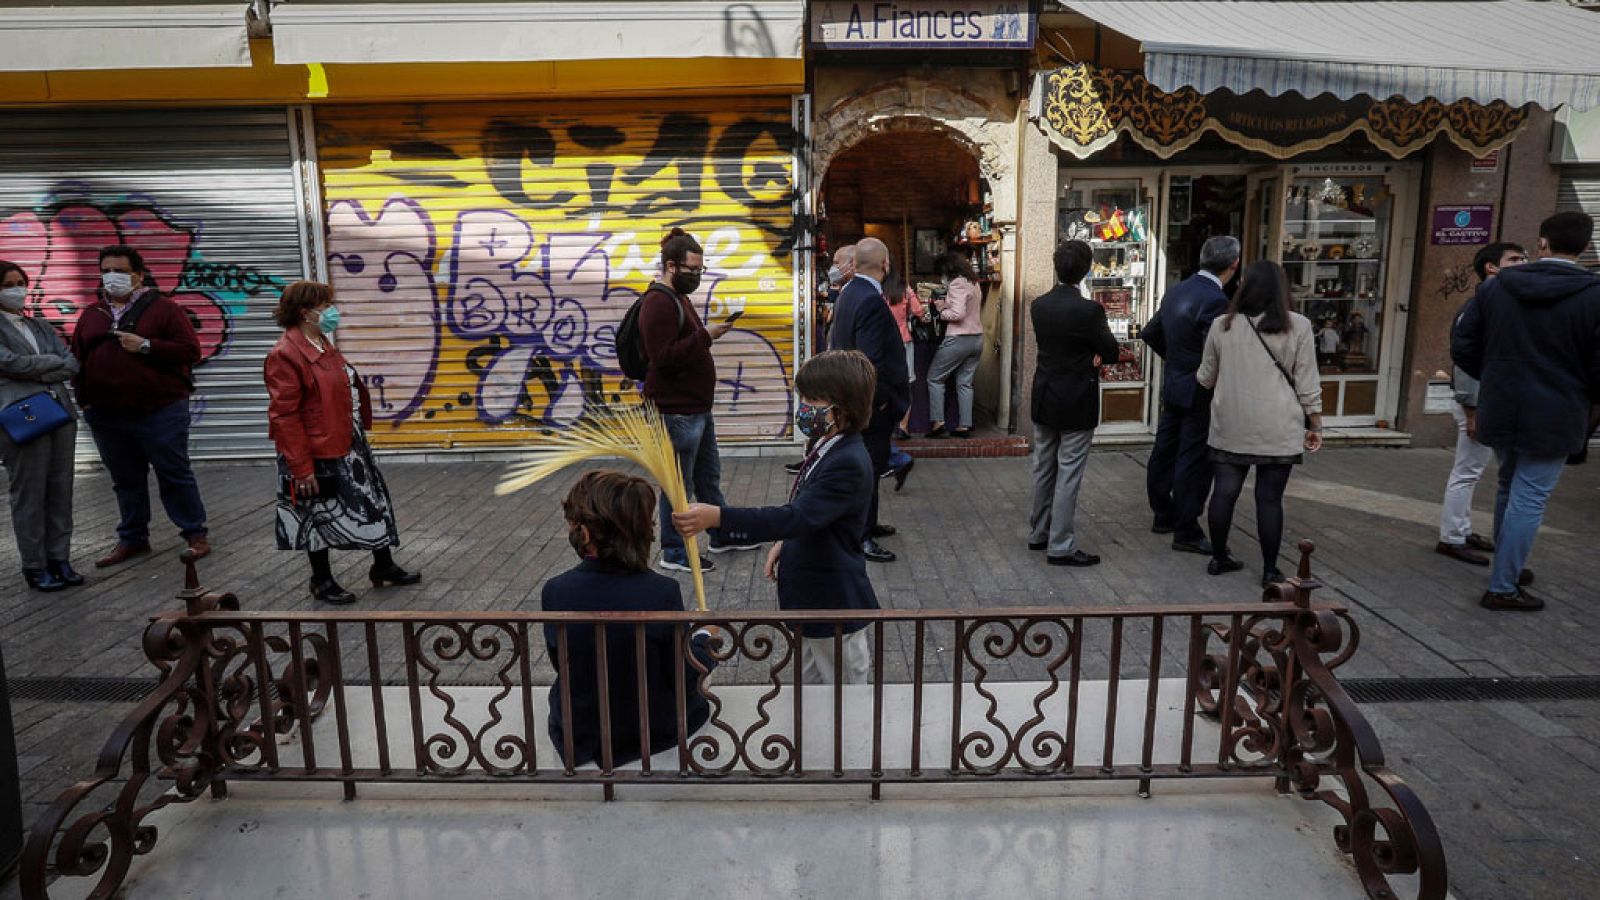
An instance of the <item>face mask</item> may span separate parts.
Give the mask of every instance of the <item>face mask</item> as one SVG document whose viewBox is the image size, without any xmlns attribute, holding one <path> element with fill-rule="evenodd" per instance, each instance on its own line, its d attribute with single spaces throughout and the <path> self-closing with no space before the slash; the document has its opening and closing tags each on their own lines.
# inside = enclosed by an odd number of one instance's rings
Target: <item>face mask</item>
<svg viewBox="0 0 1600 900">
<path fill-rule="evenodd" d="M 322 311 L 319 316 L 318 327 L 323 334 L 330 335 L 336 331 L 340 322 L 340 312 L 338 308 L 330 306 Z"/>
<path fill-rule="evenodd" d="M 843 271 L 838 265 L 834 265 L 827 271 L 827 278 L 830 285 L 838 285 L 843 279 Z"/>
<path fill-rule="evenodd" d="M 18 286 L 0 290 L 0 307 L 14 312 L 19 312 L 23 311 L 27 290 L 26 286 Z"/>
<path fill-rule="evenodd" d="M 119 272 L 107 272 L 102 274 L 102 286 L 105 293 L 110 297 L 118 298 L 125 297 L 132 292 L 132 279 L 130 274 Z"/>
<path fill-rule="evenodd" d="M 831 406 L 818 406 L 802 402 L 798 407 L 796 414 L 796 421 L 798 429 L 808 438 L 817 438 L 823 436 L 831 429 Z"/>
<path fill-rule="evenodd" d="M 702 278 L 701 274 L 680 271 L 672 275 L 671 283 L 674 290 L 683 295 L 692 294 L 700 285 Z"/>
</svg>

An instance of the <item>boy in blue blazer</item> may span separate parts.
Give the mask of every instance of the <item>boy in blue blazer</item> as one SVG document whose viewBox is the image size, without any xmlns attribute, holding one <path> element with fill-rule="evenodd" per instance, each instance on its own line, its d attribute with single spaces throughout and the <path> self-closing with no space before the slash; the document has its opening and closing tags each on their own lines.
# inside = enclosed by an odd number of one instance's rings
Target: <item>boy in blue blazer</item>
<svg viewBox="0 0 1600 900">
<path fill-rule="evenodd" d="M 766 563 L 766 577 L 775 581 L 781 610 L 871 610 L 880 608 L 867 574 L 861 540 L 877 478 L 860 433 L 871 419 L 876 373 L 866 356 L 854 350 L 824 352 L 803 365 L 794 381 L 801 401 L 796 418 L 800 430 L 816 440 L 798 475 L 788 503 L 779 507 L 739 508 L 694 504 L 673 516 L 674 525 L 688 538 L 708 529 L 720 529 L 723 540 L 742 544 L 774 541 Z M 835 654 L 833 623 L 810 623 L 803 626 L 802 656 L 805 681 L 863 683 L 869 680 L 871 660 L 865 622 L 845 623 L 841 653 Z"/>
<path fill-rule="evenodd" d="M 544 584 L 541 607 L 547 612 L 682 611 L 684 607 L 677 581 L 648 569 L 654 534 L 655 492 L 647 481 L 615 471 L 591 471 L 580 477 L 563 503 L 569 541 L 583 562 Z M 636 624 L 612 622 L 605 633 L 612 766 L 621 766 L 669 748 L 677 742 L 676 679 L 673 669 L 675 625 L 665 623 L 645 625 L 645 652 L 641 660 L 636 644 Z M 573 766 L 603 762 L 596 632 L 593 625 L 567 625 L 567 645 Z M 686 736 L 692 736 L 709 718 L 709 702 L 699 690 L 701 674 L 718 664 L 707 646 L 721 631 L 712 625 L 693 632 L 684 665 Z M 550 690 L 548 732 L 558 752 L 564 754 L 569 725 L 563 718 L 559 626 L 550 623 L 543 627 L 549 656 L 559 675 Z M 649 735 L 641 735 L 639 671 L 643 666 Z"/>
</svg>

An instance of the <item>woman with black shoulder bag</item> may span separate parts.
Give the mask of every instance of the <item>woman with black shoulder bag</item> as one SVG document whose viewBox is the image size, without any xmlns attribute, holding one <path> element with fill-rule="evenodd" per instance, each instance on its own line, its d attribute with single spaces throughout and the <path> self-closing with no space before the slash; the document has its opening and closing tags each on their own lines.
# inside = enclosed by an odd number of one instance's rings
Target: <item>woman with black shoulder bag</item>
<svg viewBox="0 0 1600 900">
<path fill-rule="evenodd" d="M 368 390 L 332 340 L 340 320 L 331 285 L 301 280 L 285 288 L 274 315 L 284 334 L 266 358 L 264 369 L 269 395 L 269 433 L 279 451 L 276 533 L 279 550 L 307 550 L 312 570 L 309 590 L 316 601 L 347 605 L 357 598 L 334 580 L 328 550 L 370 550 L 374 559 L 368 577 L 374 586 L 416 584 L 421 574 L 400 568 L 390 552 L 400 542 L 389 492 L 364 435 L 372 420 Z"/>
<path fill-rule="evenodd" d="M 1208 441 L 1216 475 L 1207 516 L 1213 552 L 1207 572 L 1218 575 L 1243 569 L 1243 564 L 1228 553 L 1227 544 L 1235 507 L 1250 469 L 1256 469 L 1255 496 L 1264 585 L 1284 580 L 1277 566 L 1284 525 L 1282 500 L 1293 467 L 1304 460 L 1303 452 L 1316 452 L 1322 447 L 1321 388 L 1311 321 L 1289 309 L 1287 280 L 1283 269 L 1272 261 L 1258 261 L 1247 267 L 1225 315 L 1214 323 L 1208 333 L 1197 378 L 1201 385 L 1214 391 Z"/>
</svg>

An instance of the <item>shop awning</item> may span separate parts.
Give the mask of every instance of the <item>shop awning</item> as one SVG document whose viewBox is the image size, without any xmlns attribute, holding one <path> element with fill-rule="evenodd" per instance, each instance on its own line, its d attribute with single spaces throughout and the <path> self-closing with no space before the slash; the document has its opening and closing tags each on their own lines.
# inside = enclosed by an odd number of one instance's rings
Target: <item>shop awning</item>
<svg viewBox="0 0 1600 900">
<path fill-rule="evenodd" d="M 1110 29 L 1141 42 L 1148 81 L 1167 92 L 1190 86 L 1204 94 L 1224 88 L 1240 95 L 1257 89 L 1274 96 L 1293 91 L 1308 98 L 1327 93 L 1346 99 L 1362 94 L 1382 101 L 1397 95 L 1415 103 L 1431 98 L 1447 104 L 1464 98 L 1481 104 L 1503 101 L 1515 108 L 1531 102 L 1549 109 L 1565 104 L 1581 110 L 1600 104 L 1600 14 L 1553 2 L 1502 0 L 1467 2 L 1118 2 L 1109 0 L 1062 0 L 1062 4 Z"/>
<path fill-rule="evenodd" d="M 646 59 L 740 57 L 799 60 L 803 51 L 804 7 L 800 0 L 756 0 L 752 2 L 641 2 L 635 0 L 601 3 L 578 0 L 549 0 L 542 2 L 459 3 L 427 2 L 330 2 L 281 4 L 272 9 L 271 20 L 276 61 L 289 64 L 331 63 L 527 62 L 596 59 Z"/>
<path fill-rule="evenodd" d="M 217 4 L 46 6 L 0 8 L 0 71 L 15 72 L 74 70 L 216 67 L 246 67 L 250 65 L 246 14 L 248 3 L 240 2 Z"/>
</svg>

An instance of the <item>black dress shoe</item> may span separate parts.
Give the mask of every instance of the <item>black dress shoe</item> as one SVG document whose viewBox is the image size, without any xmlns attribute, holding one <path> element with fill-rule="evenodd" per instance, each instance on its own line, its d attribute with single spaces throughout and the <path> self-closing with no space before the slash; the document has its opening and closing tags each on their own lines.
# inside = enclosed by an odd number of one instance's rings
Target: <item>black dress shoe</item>
<svg viewBox="0 0 1600 900">
<path fill-rule="evenodd" d="M 1047 556 L 1047 563 L 1051 565 L 1077 567 L 1085 567 L 1097 565 L 1101 562 L 1101 558 L 1097 555 L 1087 553 L 1079 549 L 1075 549 L 1066 556 Z"/>
<path fill-rule="evenodd" d="M 1527 590 L 1519 590 L 1510 594 L 1499 594 L 1486 591 L 1480 600 L 1480 606 L 1494 611 L 1536 611 L 1544 608 L 1545 604 L 1543 600 L 1531 594 Z"/>
<path fill-rule="evenodd" d="M 1531 569 L 1523 568 L 1519 574 L 1517 583 L 1519 587 L 1526 587 L 1532 585 L 1535 581 L 1535 575 Z"/>
<path fill-rule="evenodd" d="M 964 429 L 955 429 L 950 432 L 951 436 L 960 439 L 968 439 L 972 438 L 974 433 L 972 428 L 966 428 Z"/>
<path fill-rule="evenodd" d="M 948 437 L 949 433 L 942 424 L 932 428 L 924 434 L 924 438 L 935 439 L 942 439 Z"/>
<path fill-rule="evenodd" d="M 1173 540 L 1171 548 L 1176 551 L 1208 556 L 1213 556 L 1213 549 L 1211 543 L 1203 537 L 1195 541 Z"/>
<path fill-rule="evenodd" d="M 1242 570 L 1244 567 L 1243 563 L 1230 555 L 1219 558 L 1214 556 L 1208 564 L 1207 569 L 1208 574 L 1215 576 L 1221 575 Z"/>
<path fill-rule="evenodd" d="M 33 590 L 46 593 L 64 590 L 69 585 L 48 569 L 25 569 L 23 572 L 26 583 Z"/>
<path fill-rule="evenodd" d="M 903 441 L 911 438 L 910 434 L 904 429 L 897 426 L 893 434 L 894 439 Z"/>
<path fill-rule="evenodd" d="M 894 491 L 898 492 L 902 489 L 907 478 L 915 465 L 915 460 L 913 457 L 902 466 L 895 470 L 894 475 L 895 484 Z"/>
<path fill-rule="evenodd" d="M 1048 541 L 1034 542 L 1030 541 L 1028 544 L 1028 550 L 1037 552 L 1046 550 L 1048 546 Z"/>
<path fill-rule="evenodd" d="M 1483 536 L 1476 534 L 1469 534 L 1465 540 L 1466 545 L 1480 551 L 1491 554 L 1495 552 L 1495 546 L 1493 542 Z"/>
<path fill-rule="evenodd" d="M 418 584 L 422 577 L 420 572 L 410 572 L 392 563 L 385 567 L 374 565 L 369 570 L 369 578 L 374 587 L 382 587 L 386 583 L 400 586 Z"/>
<path fill-rule="evenodd" d="M 354 594 L 342 588 L 334 579 L 330 578 L 323 580 L 312 578 L 310 584 L 310 590 L 314 600 L 334 605 L 347 605 L 355 602 L 357 598 Z"/>
<path fill-rule="evenodd" d="M 1172 534 L 1177 530 L 1174 525 L 1158 521 L 1152 524 L 1151 532 L 1158 535 L 1165 535 Z"/>
<path fill-rule="evenodd" d="M 1285 582 L 1285 577 L 1278 569 L 1270 569 L 1263 576 L 1262 585 L 1264 588 L 1276 584 Z"/>
<path fill-rule="evenodd" d="M 897 559 L 896 554 L 883 548 L 874 540 L 868 539 L 862 543 L 863 554 L 868 561 L 884 563 L 893 562 Z"/>
<path fill-rule="evenodd" d="M 871 527 L 869 533 L 871 538 L 876 538 L 892 536 L 897 533 L 897 529 L 893 526 L 879 524 Z"/>
<path fill-rule="evenodd" d="M 783 468 L 789 473 L 798 475 L 804 465 L 804 460 L 800 460 L 785 464 Z"/>
<path fill-rule="evenodd" d="M 85 577 L 74 570 L 70 563 L 65 561 L 49 562 L 46 567 L 51 573 L 71 587 L 83 586 L 86 582 Z"/>
</svg>

